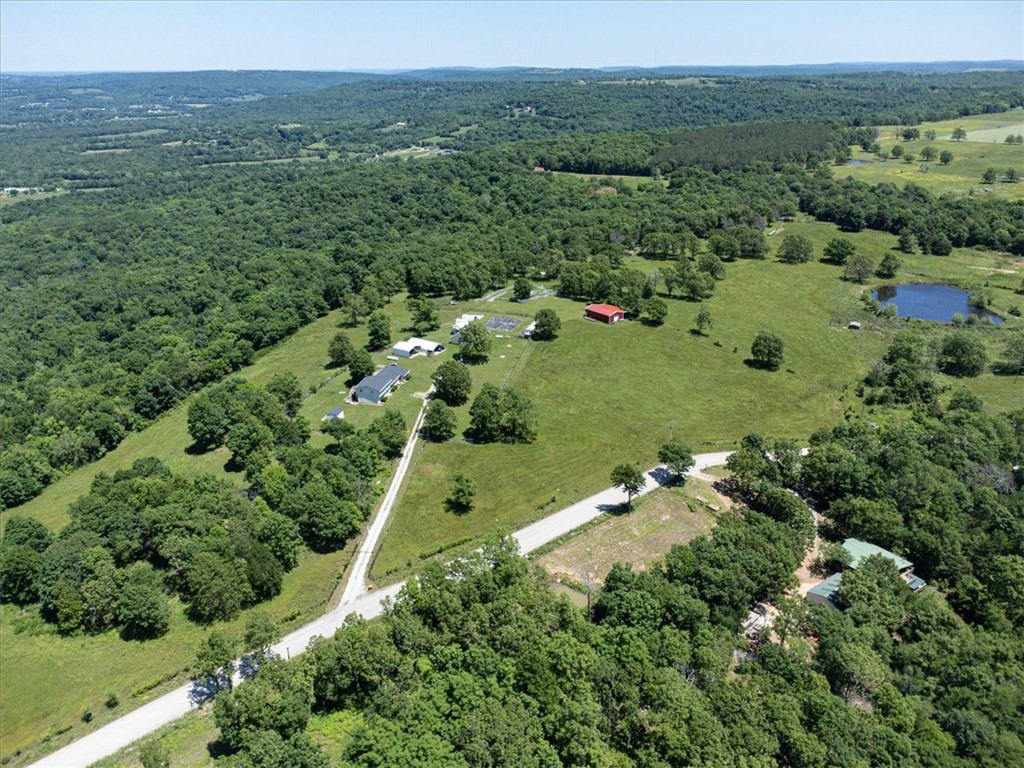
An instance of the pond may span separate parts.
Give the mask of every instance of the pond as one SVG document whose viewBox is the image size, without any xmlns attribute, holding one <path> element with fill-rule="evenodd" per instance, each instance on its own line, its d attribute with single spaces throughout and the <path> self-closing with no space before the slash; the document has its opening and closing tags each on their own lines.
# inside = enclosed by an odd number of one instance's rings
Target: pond
<svg viewBox="0 0 1024 768">
<path fill-rule="evenodd" d="M 943 322 L 951 322 L 956 314 L 962 315 L 965 319 L 971 314 L 982 320 L 988 317 L 995 324 L 1002 324 L 1002 318 L 987 310 L 974 307 L 968 305 L 968 292 L 954 286 L 939 284 L 905 284 L 894 286 L 882 286 L 872 293 L 872 297 L 880 302 L 882 307 L 892 304 L 896 305 L 899 316 Z"/>
<path fill-rule="evenodd" d="M 871 164 L 871 161 L 855 159 L 848 160 L 848 165 L 867 165 Z"/>
</svg>

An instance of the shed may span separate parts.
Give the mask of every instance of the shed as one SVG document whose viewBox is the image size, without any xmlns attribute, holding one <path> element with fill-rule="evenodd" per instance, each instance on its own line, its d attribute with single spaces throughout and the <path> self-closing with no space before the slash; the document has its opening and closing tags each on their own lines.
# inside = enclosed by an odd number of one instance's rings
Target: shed
<svg viewBox="0 0 1024 768">
<path fill-rule="evenodd" d="M 585 318 L 596 320 L 609 324 L 613 324 L 624 319 L 625 315 L 625 310 L 617 306 L 609 304 L 590 304 L 585 309 Z"/>
<path fill-rule="evenodd" d="M 531 338 L 536 328 L 537 322 L 533 321 L 520 333 L 520 337 L 525 338 Z"/>
<path fill-rule="evenodd" d="M 337 419 L 344 419 L 344 412 L 343 408 L 339 407 L 334 407 L 320 420 L 325 422 Z"/>
<path fill-rule="evenodd" d="M 858 321 L 851 321 L 848 326 L 849 329 L 856 330 L 861 330 L 861 323 Z"/>
<path fill-rule="evenodd" d="M 806 598 L 811 604 L 817 604 L 826 605 L 832 608 L 837 608 L 834 599 L 837 591 L 842 580 L 842 573 L 837 573 L 830 576 L 820 583 L 808 590 Z"/>
<path fill-rule="evenodd" d="M 355 401 L 360 402 L 366 402 L 374 404 L 379 404 L 389 395 L 394 388 L 405 381 L 411 372 L 407 369 L 394 365 L 388 365 L 373 375 L 364 378 L 355 386 Z"/>
</svg>

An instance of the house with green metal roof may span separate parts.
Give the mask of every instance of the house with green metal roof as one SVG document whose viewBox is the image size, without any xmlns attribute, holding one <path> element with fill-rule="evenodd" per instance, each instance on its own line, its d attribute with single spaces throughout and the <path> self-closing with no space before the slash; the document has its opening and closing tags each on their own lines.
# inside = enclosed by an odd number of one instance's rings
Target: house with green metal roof
<svg viewBox="0 0 1024 768">
<path fill-rule="evenodd" d="M 847 538 L 843 543 L 843 547 L 851 556 L 850 568 L 856 569 L 861 561 L 873 555 L 882 555 L 896 563 L 897 570 L 902 571 L 913 568 L 913 563 L 895 554 L 876 545 L 854 538 Z"/>
<path fill-rule="evenodd" d="M 868 542 L 848 537 L 843 543 L 843 548 L 850 554 L 851 560 L 849 568 L 854 571 L 862 561 L 871 556 L 880 555 L 893 561 L 899 571 L 901 578 L 911 590 L 918 591 L 927 583 L 913 573 L 913 563 L 889 551 Z M 806 596 L 808 601 L 813 604 L 821 604 L 836 608 L 835 595 L 842 581 L 842 573 L 837 573 L 830 576 L 822 582 L 809 589 Z"/>
</svg>

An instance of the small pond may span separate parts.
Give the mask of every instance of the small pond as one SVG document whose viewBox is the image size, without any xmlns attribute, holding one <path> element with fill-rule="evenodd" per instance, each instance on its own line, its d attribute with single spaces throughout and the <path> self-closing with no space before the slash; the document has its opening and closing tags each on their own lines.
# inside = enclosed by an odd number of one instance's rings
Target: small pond
<svg viewBox="0 0 1024 768">
<path fill-rule="evenodd" d="M 987 310 L 969 306 L 967 302 L 969 292 L 953 286 L 940 284 L 905 284 L 894 286 L 882 286 L 872 293 L 872 297 L 880 302 L 882 307 L 892 304 L 896 305 L 899 316 L 942 322 L 951 322 L 956 314 L 962 315 L 965 319 L 970 315 L 974 315 L 980 320 L 988 318 L 995 324 L 1002 324 L 1002 318 Z"/>
<path fill-rule="evenodd" d="M 867 165 L 871 164 L 871 161 L 855 159 L 848 160 L 848 165 L 853 165 L 858 166 L 863 165 Z"/>
</svg>

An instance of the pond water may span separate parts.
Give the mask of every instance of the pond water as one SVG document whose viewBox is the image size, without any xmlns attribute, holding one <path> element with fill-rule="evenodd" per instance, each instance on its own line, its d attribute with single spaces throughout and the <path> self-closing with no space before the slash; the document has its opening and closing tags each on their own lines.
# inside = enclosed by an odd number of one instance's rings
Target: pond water
<svg viewBox="0 0 1024 768">
<path fill-rule="evenodd" d="M 967 302 L 969 292 L 953 286 L 940 284 L 905 284 L 894 286 L 882 286 L 872 293 L 872 297 L 880 302 L 882 307 L 892 304 L 896 305 L 899 316 L 943 322 L 951 322 L 955 314 L 960 314 L 966 319 L 968 315 L 974 315 L 979 319 L 990 318 L 994 324 L 1002 324 L 1002 318 L 987 310 L 969 306 Z"/>
<path fill-rule="evenodd" d="M 855 159 L 848 160 L 848 165 L 870 165 L 871 161 Z"/>
</svg>

